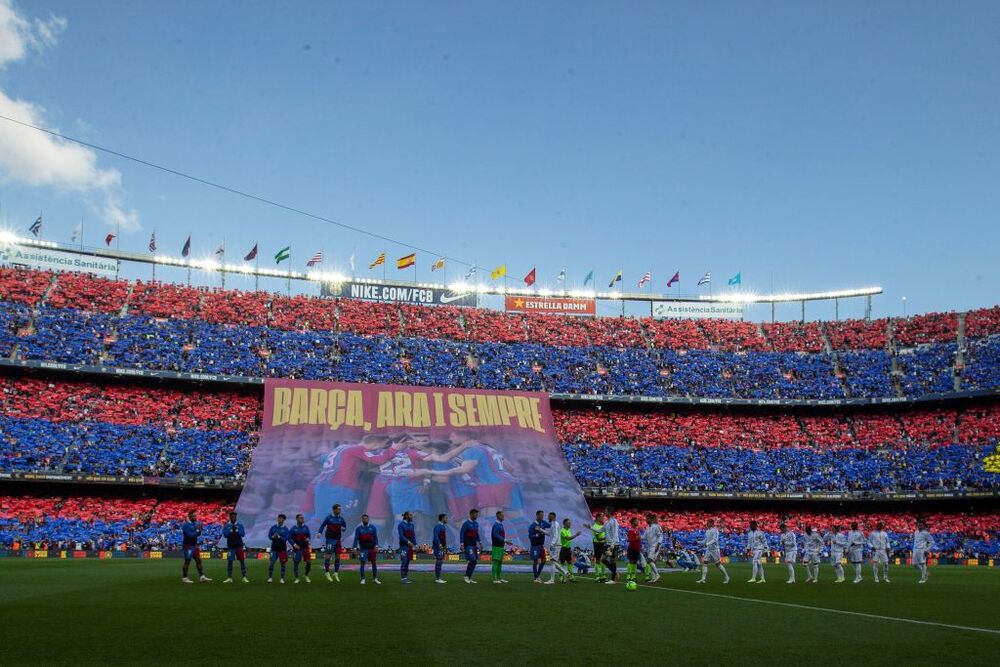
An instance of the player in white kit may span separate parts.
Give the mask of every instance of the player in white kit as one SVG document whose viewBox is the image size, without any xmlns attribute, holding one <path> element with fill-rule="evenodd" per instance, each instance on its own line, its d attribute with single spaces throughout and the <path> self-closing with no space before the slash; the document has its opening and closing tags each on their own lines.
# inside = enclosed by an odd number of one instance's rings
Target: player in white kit
<svg viewBox="0 0 1000 667">
<path fill-rule="evenodd" d="M 844 570 L 842 564 L 843 556 L 848 544 L 846 536 L 840 532 L 839 525 L 833 525 L 830 533 L 825 537 L 830 546 L 830 561 L 835 571 L 837 577 L 834 583 L 843 583 L 845 580 Z"/>
<path fill-rule="evenodd" d="M 807 582 L 818 583 L 820 556 L 824 543 L 824 538 L 809 525 L 805 526 L 805 535 L 803 539 L 804 545 L 804 554 L 803 561 L 807 571 Z"/>
<path fill-rule="evenodd" d="M 918 583 L 922 584 L 927 582 L 928 576 L 928 570 L 927 563 L 930 552 L 936 548 L 934 540 L 928 529 L 926 521 L 918 519 L 917 528 L 913 535 L 912 556 L 912 561 L 914 565 L 919 571 L 921 576 Z"/>
<path fill-rule="evenodd" d="M 857 584 L 862 582 L 862 573 L 864 550 L 866 540 L 864 535 L 859 529 L 857 522 L 852 522 L 850 531 L 847 536 L 847 545 L 848 561 L 854 566 L 855 572 L 855 577 L 853 583 Z"/>
<path fill-rule="evenodd" d="M 785 523 L 781 523 L 779 527 L 781 532 L 780 537 L 780 542 L 784 560 L 788 569 L 789 576 L 786 584 L 794 584 L 796 580 L 794 566 L 797 559 L 798 550 L 797 547 L 797 538 L 794 532 L 788 528 Z"/>
<path fill-rule="evenodd" d="M 747 541 L 746 549 L 752 560 L 752 572 L 751 579 L 746 583 L 765 583 L 764 568 L 761 561 L 765 552 L 768 550 L 767 539 L 765 533 L 758 529 L 758 525 L 756 521 L 749 522 L 749 530 L 746 537 Z"/>
<path fill-rule="evenodd" d="M 548 538 L 549 547 L 548 552 L 550 568 L 550 575 L 548 580 L 543 583 L 552 585 L 556 583 L 556 572 L 558 571 L 562 579 L 565 579 L 568 573 L 566 569 L 559 562 L 559 556 L 561 549 L 561 536 L 560 534 L 561 522 L 557 522 L 557 517 L 555 512 L 550 512 L 548 518 L 549 528 L 544 530 Z"/>
<path fill-rule="evenodd" d="M 876 530 L 869 534 L 868 539 L 868 545 L 871 551 L 873 575 L 875 583 L 879 583 L 880 579 L 879 575 L 880 569 L 880 565 L 883 575 L 883 580 L 887 583 L 891 582 L 888 576 L 889 566 L 889 551 L 891 547 L 888 534 L 884 529 L 884 522 L 878 522 L 876 526 Z"/>
<path fill-rule="evenodd" d="M 723 583 L 725 584 L 729 582 L 729 576 L 725 568 L 721 562 L 721 551 L 719 541 L 719 532 L 715 525 L 714 519 L 709 519 L 707 523 L 707 527 L 704 534 L 703 541 L 704 555 L 702 559 L 702 576 L 696 583 L 706 583 L 708 568 L 708 564 L 715 564 L 718 569 L 722 572 L 724 578 Z"/>
<path fill-rule="evenodd" d="M 660 556 L 660 552 L 662 545 L 663 531 L 659 524 L 656 515 L 647 515 L 647 528 L 644 538 L 646 542 L 645 557 L 645 567 L 646 581 L 650 583 L 655 583 L 660 579 L 660 575 L 656 563 Z"/>
</svg>

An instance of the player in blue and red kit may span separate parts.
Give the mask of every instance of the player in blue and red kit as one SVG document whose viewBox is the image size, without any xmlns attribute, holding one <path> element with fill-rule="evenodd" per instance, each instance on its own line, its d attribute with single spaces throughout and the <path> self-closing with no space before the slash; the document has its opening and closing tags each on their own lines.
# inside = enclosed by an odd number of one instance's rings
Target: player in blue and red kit
<svg viewBox="0 0 1000 667">
<path fill-rule="evenodd" d="M 410 563 L 413 559 L 414 554 L 413 550 L 416 545 L 415 528 L 413 521 L 413 514 L 408 511 L 403 513 L 402 518 L 397 527 L 399 543 L 400 567 L 401 583 L 406 584 L 411 583 L 408 576 Z"/>
<path fill-rule="evenodd" d="M 223 583 L 232 583 L 233 560 L 238 560 L 240 564 L 243 583 L 248 583 L 245 555 L 245 530 L 243 525 L 237 521 L 237 512 L 229 512 L 229 520 L 223 528 L 223 536 L 226 540 L 227 550 L 227 577 Z"/>
<path fill-rule="evenodd" d="M 289 529 L 284 525 L 286 520 L 286 515 L 282 513 L 277 516 L 277 523 L 270 528 L 268 533 L 268 537 L 271 541 L 270 558 L 267 583 L 272 583 L 273 579 L 273 573 L 275 561 L 280 561 L 280 583 L 285 584 L 286 563 L 288 559 L 287 548 L 289 540 Z"/>
<path fill-rule="evenodd" d="M 463 553 L 467 561 L 464 580 L 467 584 L 472 584 L 476 583 L 472 578 L 482 546 L 478 521 L 478 509 L 472 509 L 469 513 L 469 519 L 462 524 L 460 531 L 460 535 L 462 543 Z"/>
<path fill-rule="evenodd" d="M 360 583 L 365 585 L 365 566 L 367 562 L 371 563 L 374 584 L 380 584 L 377 573 L 377 560 L 378 532 L 376 526 L 370 523 L 369 514 L 362 514 L 362 523 L 356 527 L 354 534 L 354 547 L 359 550 L 360 572 Z"/>
<path fill-rule="evenodd" d="M 192 510 L 188 515 L 188 522 L 181 524 L 182 538 L 182 543 L 184 562 L 182 570 L 182 583 L 194 583 L 188 576 L 190 562 L 194 559 L 199 576 L 199 582 L 208 582 L 212 581 L 204 573 L 198 542 L 203 526 L 201 522 L 197 520 L 196 513 Z"/>
<path fill-rule="evenodd" d="M 530 549 L 529 555 L 533 562 L 532 572 L 534 583 L 542 584 L 541 575 L 546 561 L 546 557 L 544 545 L 547 532 L 551 527 L 549 523 L 544 520 L 544 514 L 542 510 L 538 510 L 535 516 L 535 520 L 529 527 L 528 533 Z"/>
<path fill-rule="evenodd" d="M 448 550 L 447 545 L 447 515 L 443 513 L 438 515 L 438 522 L 435 526 L 433 532 L 433 541 L 432 546 L 435 559 L 435 583 L 442 584 L 447 582 L 442 579 L 442 568 L 444 559 L 447 557 Z"/>
<path fill-rule="evenodd" d="M 295 578 L 293 583 L 299 583 L 299 563 L 304 560 L 305 562 L 305 574 L 304 578 L 306 583 L 311 583 L 310 575 L 312 555 L 311 550 L 310 539 L 312 532 L 306 524 L 304 515 L 300 513 L 296 515 L 296 524 L 289 531 L 289 540 L 292 545 L 293 551 L 293 571 Z"/>
<path fill-rule="evenodd" d="M 346 521 L 341 514 L 341 504 L 333 504 L 332 513 L 326 517 L 320 525 L 318 535 L 325 537 L 324 558 L 324 572 L 328 581 L 339 581 L 339 571 L 341 563 L 341 557 L 343 533 L 347 527 Z M 330 570 L 331 556 L 334 560 L 334 571 L 332 576 Z"/>
</svg>

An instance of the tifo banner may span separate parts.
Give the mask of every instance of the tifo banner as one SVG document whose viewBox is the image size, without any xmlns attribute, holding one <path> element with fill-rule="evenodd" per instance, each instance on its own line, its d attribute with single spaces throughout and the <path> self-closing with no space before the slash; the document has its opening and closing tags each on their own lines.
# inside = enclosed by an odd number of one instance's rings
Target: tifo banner
<svg viewBox="0 0 1000 667">
<path fill-rule="evenodd" d="M 531 312 L 549 314 L 587 315 L 593 316 L 596 312 L 595 299 L 552 297 L 541 297 L 513 296 L 507 295 L 505 299 L 505 309 L 509 312 Z"/>
<path fill-rule="evenodd" d="M 395 527 L 404 511 L 414 512 L 418 544 L 429 544 L 439 512 L 448 514 L 450 546 L 457 546 L 457 530 L 472 508 L 480 509 L 480 526 L 485 546 L 489 547 L 489 529 L 499 508 L 505 511 L 506 536 L 517 546 L 527 547 L 527 528 L 538 509 L 572 519 L 574 533 L 591 517 L 581 490 L 557 444 L 547 394 L 491 391 L 270 379 L 265 381 L 265 406 L 261 436 L 236 510 L 246 528 L 250 547 L 268 546 L 267 533 L 279 513 L 287 514 L 289 527 L 302 512 L 314 534 L 334 503 L 340 504 L 348 525 L 345 547 L 364 512 L 378 528 L 380 545 L 398 546 Z M 584 530 L 581 543 L 590 535 Z"/>
<path fill-rule="evenodd" d="M 459 293 L 446 289 L 413 285 L 388 285 L 351 281 L 346 281 L 339 283 L 323 283 L 320 290 L 323 296 L 352 298 L 373 301 L 422 305 L 438 305 L 477 306 L 476 294 L 471 292 Z"/>
<path fill-rule="evenodd" d="M 659 301 L 653 303 L 652 314 L 655 319 L 672 319 L 676 318 L 693 319 L 743 319 L 743 304 L 727 302 L 693 302 L 671 301 Z"/>
<path fill-rule="evenodd" d="M 118 269 L 118 260 L 106 258 L 33 247 L 14 243 L 2 243 L 0 247 L 0 262 L 11 265 L 18 265 L 41 270 L 85 272 L 103 276 L 116 276 Z"/>
</svg>

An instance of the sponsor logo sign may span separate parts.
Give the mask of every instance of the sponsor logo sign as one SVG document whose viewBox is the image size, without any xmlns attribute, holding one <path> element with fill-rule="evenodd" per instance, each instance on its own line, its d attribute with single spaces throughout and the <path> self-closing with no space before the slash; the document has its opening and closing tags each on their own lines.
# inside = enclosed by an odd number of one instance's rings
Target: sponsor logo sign
<svg viewBox="0 0 1000 667">
<path fill-rule="evenodd" d="M 40 248 L 13 243 L 0 244 L 0 260 L 3 264 L 24 266 L 36 269 L 56 271 L 69 271 L 82 272 L 109 277 L 114 277 L 118 271 L 118 260 L 114 259 L 83 254 L 66 252 L 52 249 Z"/>
<path fill-rule="evenodd" d="M 505 299 L 505 310 L 511 312 L 555 314 L 594 316 L 596 312 L 596 299 L 578 298 L 507 295 Z"/>
<path fill-rule="evenodd" d="M 655 319 L 722 319 L 739 320 L 743 318 L 743 304 L 728 302 L 673 301 L 657 301 L 652 304 L 652 314 Z"/>
<path fill-rule="evenodd" d="M 372 301 L 421 305 L 437 305 L 476 306 L 476 294 L 472 292 L 455 292 L 447 288 L 413 285 L 376 284 L 352 281 L 345 281 L 341 283 L 323 283 L 321 290 L 322 296 L 335 297 L 342 297 Z"/>
</svg>

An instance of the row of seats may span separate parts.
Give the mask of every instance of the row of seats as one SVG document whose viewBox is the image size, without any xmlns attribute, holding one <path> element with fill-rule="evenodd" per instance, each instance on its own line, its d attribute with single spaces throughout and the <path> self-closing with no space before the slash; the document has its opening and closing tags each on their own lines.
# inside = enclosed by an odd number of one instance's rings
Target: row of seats
<svg viewBox="0 0 1000 667">
<path fill-rule="evenodd" d="M 205 526 L 200 542 L 206 547 L 216 546 L 231 505 L 220 501 L 158 501 L 151 499 L 126 500 L 113 498 L 78 497 L 0 496 L 0 547 L 83 549 L 118 549 L 179 548 L 181 524 L 192 509 Z M 853 520 L 867 533 L 875 529 L 876 523 L 883 522 L 890 533 L 893 551 L 901 555 L 908 551 L 917 516 L 907 513 L 861 514 L 834 515 L 800 511 L 782 514 L 763 512 L 733 512 L 711 513 L 697 512 L 654 512 L 666 534 L 668 550 L 676 541 L 679 548 L 697 551 L 709 518 L 713 519 L 720 531 L 723 554 L 739 557 L 745 550 L 745 533 L 750 520 L 756 520 L 767 534 L 772 550 L 778 551 L 778 524 L 784 521 L 796 532 L 802 533 L 807 524 L 825 535 L 835 524 L 846 530 Z M 925 517 L 941 553 L 958 557 L 996 556 L 1000 547 L 1000 512 L 975 513 L 936 513 Z M 634 510 L 610 510 L 620 524 L 618 540 L 622 543 L 629 520 L 635 516 L 644 530 L 647 513 Z M 418 541 L 424 542 L 428 536 L 418 536 Z"/>
<path fill-rule="evenodd" d="M 787 447 L 814 447 L 818 449 L 849 448 L 866 449 L 905 446 L 909 444 L 939 445 L 948 444 L 991 444 L 1000 440 L 1000 404 L 967 405 L 958 409 L 913 410 L 889 413 L 876 412 L 840 413 L 829 415 L 795 415 L 781 412 L 764 415 L 721 412 L 643 412 L 609 409 L 555 408 L 553 417 L 560 442 L 572 444 L 624 444 L 639 447 L 661 445 L 686 445 L 702 447 L 735 447 L 753 449 L 771 449 Z"/>
<path fill-rule="evenodd" d="M 747 351 L 818 352 L 825 350 L 824 331 L 833 349 L 884 349 L 890 346 L 909 347 L 930 343 L 956 343 L 958 334 L 957 313 L 935 313 L 891 320 L 846 320 L 821 324 L 789 322 L 758 325 L 750 322 L 717 320 L 664 320 L 610 317 L 588 318 L 515 314 L 465 308 L 412 306 L 304 296 L 284 296 L 266 292 L 210 289 L 155 282 L 112 280 L 83 274 L 46 272 L 4 267 L 0 271 L 0 299 L 30 306 L 41 304 L 107 314 L 129 313 L 157 318 L 188 319 L 253 327 L 269 327 L 291 331 L 346 331 L 361 335 L 414 336 L 483 342 L 519 342 L 578 347 L 654 347 L 672 349 L 712 349 L 725 352 Z M 966 336 L 983 337 L 1000 333 L 1000 307 L 968 312 Z"/>
<path fill-rule="evenodd" d="M 904 448 L 818 450 L 810 448 L 779 448 L 762 450 L 741 448 L 689 446 L 635 447 L 578 445 L 562 445 L 572 471 L 581 486 L 624 490 L 643 489 L 690 491 L 778 493 L 852 492 L 872 495 L 916 491 L 1000 491 L 1000 475 L 985 470 L 984 459 L 996 451 L 995 445 L 910 445 Z"/>
<path fill-rule="evenodd" d="M 253 377 L 280 377 L 597 394 L 768 399 L 836 399 L 849 397 L 896 397 L 892 376 L 893 354 L 884 350 L 829 353 L 684 351 L 605 347 L 561 347 L 531 343 L 466 342 L 422 337 L 394 337 L 323 331 L 301 332 L 271 328 L 217 324 L 195 319 L 167 320 L 145 316 L 90 313 L 69 308 L 39 307 L 34 315 L 23 306 L 0 301 L 0 354 L 16 354 L 21 359 L 187 372 L 232 374 Z M 900 386 L 907 397 L 955 390 L 953 371 L 957 351 L 955 344 L 932 344 L 895 354 L 901 374 Z M 962 389 L 989 389 L 1000 385 L 1000 336 L 971 342 L 961 371 Z"/>
</svg>

